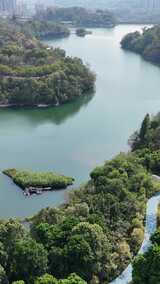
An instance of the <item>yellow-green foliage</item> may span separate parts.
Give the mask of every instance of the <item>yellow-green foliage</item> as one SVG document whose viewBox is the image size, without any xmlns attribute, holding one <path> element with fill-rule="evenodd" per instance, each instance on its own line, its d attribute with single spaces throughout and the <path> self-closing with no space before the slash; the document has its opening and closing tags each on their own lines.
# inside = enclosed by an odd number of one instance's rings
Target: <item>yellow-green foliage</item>
<svg viewBox="0 0 160 284">
<path fill-rule="evenodd" d="M 15 183 L 24 189 L 31 186 L 34 187 L 50 187 L 53 189 L 58 189 L 65 188 L 68 186 L 73 184 L 74 179 L 70 177 L 62 176 L 64 175 L 59 175 L 53 172 L 44 172 L 38 173 L 30 171 L 19 171 L 15 169 L 7 169 L 9 170 L 5 170 L 4 173 L 5 174 L 12 178 Z"/>
</svg>

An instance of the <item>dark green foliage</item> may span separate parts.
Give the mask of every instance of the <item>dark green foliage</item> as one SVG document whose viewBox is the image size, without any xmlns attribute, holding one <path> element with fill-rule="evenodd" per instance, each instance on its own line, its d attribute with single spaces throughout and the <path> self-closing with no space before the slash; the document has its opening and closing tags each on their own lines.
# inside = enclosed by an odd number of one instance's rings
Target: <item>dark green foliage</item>
<svg viewBox="0 0 160 284">
<path fill-rule="evenodd" d="M 6 273 L 3 267 L 0 265 L 0 283 L 3 284 L 9 284 L 6 274 Z"/>
<path fill-rule="evenodd" d="M 152 150 L 148 148 L 143 148 L 145 149 L 137 150 L 135 153 L 139 159 L 139 162 L 149 171 L 155 174 L 159 175 L 160 173 L 160 150 Z"/>
<path fill-rule="evenodd" d="M 158 230 L 151 236 L 151 240 L 154 245 L 156 245 L 154 244 L 160 245 L 160 229 L 156 229 Z"/>
<path fill-rule="evenodd" d="M 132 148 L 132 151 L 134 151 L 138 149 L 145 148 L 149 147 L 151 145 L 152 139 L 151 134 L 152 136 L 151 127 L 151 123 L 149 114 L 147 114 L 142 122 L 141 127 L 139 132 L 136 132 L 131 136 L 130 141 L 129 141 Z"/>
<path fill-rule="evenodd" d="M 63 50 L 50 48 L 44 45 L 34 37 L 33 37 L 19 28 L 9 25 L 0 23 L 1 40 L 0 41 L 0 104 L 5 105 L 27 106 L 48 105 L 58 105 L 74 99 L 94 90 L 95 76 L 90 70 L 88 66 L 83 64 L 82 60 L 65 56 L 65 52 Z M 36 25 L 36 21 L 35 23 L 31 23 L 31 31 L 33 26 Z M 27 23 L 25 27 L 27 29 Z"/>
<path fill-rule="evenodd" d="M 159 174 L 160 172 L 160 114 L 158 113 L 157 115 L 151 118 L 150 118 L 148 114 L 145 117 L 141 125 L 141 127 L 139 131 L 137 131 L 130 137 L 129 142 L 130 145 L 132 150 L 140 160 L 139 159 L 140 162 L 146 169 L 155 174 Z"/>
<path fill-rule="evenodd" d="M 15 220 L 8 220 L 10 221 L 2 222 L 1 220 L 0 225 L 0 260 L 6 273 L 9 280 L 12 279 L 12 276 L 14 272 L 14 256 L 16 243 L 22 239 L 26 236 L 25 231 L 23 227 L 20 223 Z"/>
<path fill-rule="evenodd" d="M 139 135 L 140 141 L 144 146 L 145 148 L 145 146 L 149 146 L 149 138 L 150 122 L 150 118 L 149 114 L 147 114 L 144 119 L 142 123 Z"/>
<path fill-rule="evenodd" d="M 14 274 L 13 272 L 15 278 L 23 279 L 24 280 L 28 283 L 33 283 L 34 279 L 38 276 L 40 276 L 44 274 L 47 270 L 47 262 L 48 264 L 47 252 L 44 248 L 42 244 L 36 243 L 36 241 L 31 239 L 26 239 L 28 240 L 20 240 L 20 241 L 16 243 L 14 257 L 14 270 L 15 268 Z"/>
<path fill-rule="evenodd" d="M 138 256 L 134 261 L 133 264 L 133 283 L 136 284 L 159 284 L 160 282 L 160 246 L 159 246 L 156 244 L 150 248 L 148 252 L 143 255 Z"/>
<path fill-rule="evenodd" d="M 31 171 L 19 171 L 15 169 L 7 169 L 9 170 L 4 170 L 3 173 L 7 175 L 13 179 L 13 181 L 23 189 L 25 189 L 29 187 L 41 188 L 45 188 L 50 187 L 51 189 L 49 190 L 58 189 L 62 189 L 67 187 L 68 186 L 73 184 L 74 179 L 69 177 L 64 177 L 66 176 L 59 175 L 53 172 L 40 173 L 36 173 Z"/>
<path fill-rule="evenodd" d="M 131 33 L 127 35 L 122 39 L 121 44 L 122 48 L 128 50 L 141 54 L 143 57 L 145 59 L 159 65 L 160 63 L 160 42 L 159 44 L 160 38 L 160 26 L 156 26 L 151 28 L 145 29 L 147 28 L 143 29 L 143 33 L 142 34 L 138 32 Z"/>
</svg>

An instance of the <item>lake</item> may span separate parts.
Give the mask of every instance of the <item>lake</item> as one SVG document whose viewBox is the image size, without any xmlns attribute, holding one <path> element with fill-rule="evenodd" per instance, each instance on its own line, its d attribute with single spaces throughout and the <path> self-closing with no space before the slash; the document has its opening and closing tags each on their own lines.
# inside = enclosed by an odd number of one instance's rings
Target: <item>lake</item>
<svg viewBox="0 0 160 284">
<path fill-rule="evenodd" d="M 127 139 L 138 128 L 146 112 L 155 113 L 160 110 L 160 95 L 159 91 L 160 73 L 160 68 L 146 62 L 138 55 L 124 51 L 120 47 L 120 41 L 123 36 L 129 32 L 142 29 L 142 26 L 132 25 L 122 25 L 112 29 L 93 29 L 93 35 L 88 35 L 84 38 L 80 38 L 73 34 L 68 38 L 49 41 L 45 42 L 52 46 L 64 48 L 69 56 L 77 56 L 83 59 L 97 75 L 96 90 L 95 94 L 81 98 L 76 101 L 59 107 L 44 109 L 21 109 L 17 110 L 5 109 L 0 109 L 0 170 L 14 167 L 21 169 L 31 169 L 37 171 L 45 171 L 52 170 L 66 175 L 73 176 L 76 180 L 75 187 L 80 185 L 88 180 L 90 171 L 96 166 L 101 164 L 106 160 L 111 158 L 121 151 L 128 151 Z M 58 191 L 28 198 L 23 195 L 21 189 L 14 185 L 10 179 L 0 174 L 0 218 L 15 217 L 22 217 L 32 215 L 42 208 L 49 206 L 56 206 L 62 203 L 67 197 L 67 191 Z"/>
</svg>

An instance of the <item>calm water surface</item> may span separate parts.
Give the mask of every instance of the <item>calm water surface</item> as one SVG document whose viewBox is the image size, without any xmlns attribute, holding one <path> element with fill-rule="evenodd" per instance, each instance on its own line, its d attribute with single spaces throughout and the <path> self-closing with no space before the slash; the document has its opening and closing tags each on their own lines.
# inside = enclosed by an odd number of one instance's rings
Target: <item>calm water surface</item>
<svg viewBox="0 0 160 284">
<path fill-rule="evenodd" d="M 0 110 L 0 169 L 15 167 L 21 169 L 44 170 L 42 171 L 53 170 L 66 175 L 70 175 L 76 178 L 76 186 L 84 182 L 88 179 L 89 173 L 95 166 L 100 164 L 109 159 L 119 152 L 128 150 L 127 139 L 134 130 L 138 128 L 140 123 L 146 112 L 155 113 L 160 110 L 160 93 L 159 89 L 160 75 L 160 69 L 153 65 L 144 61 L 137 55 L 121 50 L 119 42 L 126 33 L 137 30 L 142 28 L 142 26 L 133 26 L 126 25 L 119 26 L 114 29 L 94 29 L 92 35 L 89 35 L 84 38 L 80 38 L 73 34 L 69 38 L 46 42 L 49 44 L 60 47 L 65 49 L 68 55 L 81 57 L 86 62 L 90 65 L 97 75 L 96 92 L 94 96 L 87 97 L 61 107 L 39 110 Z M 57 205 L 63 202 L 67 196 L 66 191 L 59 191 L 29 198 L 24 197 L 20 189 L 15 186 L 9 179 L 1 174 L 0 177 L 0 217 L 25 216 L 35 213 L 43 207 Z"/>
</svg>

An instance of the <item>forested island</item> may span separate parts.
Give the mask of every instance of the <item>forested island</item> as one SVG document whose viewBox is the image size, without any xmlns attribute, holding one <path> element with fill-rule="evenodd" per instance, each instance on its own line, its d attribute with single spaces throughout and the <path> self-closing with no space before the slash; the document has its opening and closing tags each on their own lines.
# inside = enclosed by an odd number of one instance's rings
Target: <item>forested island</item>
<svg viewBox="0 0 160 284">
<path fill-rule="evenodd" d="M 143 240 L 145 219 L 146 204 L 147 200 L 159 191 L 159 183 L 152 178 L 152 173 L 160 174 L 160 146 L 157 142 L 159 136 L 160 120 L 160 113 L 152 118 L 147 114 L 142 123 L 140 129 L 130 138 L 131 152 L 127 154 L 121 153 L 116 157 L 97 168 L 92 171 L 88 183 L 71 193 L 66 204 L 57 208 L 47 208 L 42 210 L 36 215 L 28 219 L 30 223 L 30 231 L 26 230 L 21 223 L 15 220 L 3 221 L 0 222 L 0 277 L 2 284 L 14 283 L 15 284 L 68 284 L 107 283 L 121 273 L 122 271 L 135 256 L 140 247 Z M 133 274 L 134 284 L 153 283 L 138 280 L 143 280 L 145 276 L 150 271 L 150 278 L 152 270 L 147 267 L 152 262 L 153 269 L 158 271 L 159 263 L 153 261 L 159 250 L 159 231 L 152 238 L 154 245 L 146 255 L 137 257 L 134 262 L 134 270 Z M 24 185 L 28 184 L 21 173 L 16 171 Z M 154 284 L 158 284 L 159 279 L 154 275 Z M 140 268 L 145 266 L 145 271 Z"/>
<path fill-rule="evenodd" d="M 35 37 L 39 30 L 28 29 L 28 33 L 23 30 L 19 30 L 19 26 L 13 26 L 2 23 L 0 25 L 0 106 L 46 106 L 51 105 L 56 106 L 67 102 L 84 95 L 94 90 L 95 74 L 91 72 L 88 66 L 83 64 L 82 60 L 77 58 L 72 58 L 65 55 L 65 51 L 59 49 L 46 46 L 36 39 Z M 30 30 L 34 35 L 34 37 L 30 35 Z"/>
<path fill-rule="evenodd" d="M 47 21 L 51 21 L 68 24 L 68 25 L 72 25 L 78 27 L 90 27 L 94 28 L 96 27 L 100 28 L 105 27 L 114 27 L 116 23 L 116 20 L 114 16 L 110 11 L 106 10 L 88 10 L 84 8 L 80 7 L 77 7 L 61 8 L 50 7 L 45 10 L 43 11 L 44 10 L 39 11 L 35 17 L 39 20 Z"/>
<path fill-rule="evenodd" d="M 76 29 L 76 35 L 80 37 L 84 37 L 88 34 L 92 34 L 92 32 L 87 30 L 83 28 L 80 28 Z"/>
<path fill-rule="evenodd" d="M 3 171 L 3 173 L 11 178 L 14 182 L 16 184 L 23 189 L 25 196 L 29 196 L 33 194 L 40 194 L 46 191 L 51 191 L 60 189 L 64 189 L 73 184 L 74 180 L 73 178 L 64 176 L 65 175 L 59 175 L 53 172 L 46 172 L 37 173 L 30 171 L 25 171 L 27 170 L 22 171 L 15 169 L 8 169 Z"/>
<path fill-rule="evenodd" d="M 144 28 L 142 33 L 138 32 L 130 33 L 128 34 L 122 39 L 121 44 L 122 48 L 126 50 L 127 50 L 140 54 L 144 59 L 154 63 L 158 65 L 160 65 L 160 26 L 155 26 L 151 28 Z"/>
</svg>

